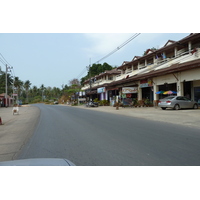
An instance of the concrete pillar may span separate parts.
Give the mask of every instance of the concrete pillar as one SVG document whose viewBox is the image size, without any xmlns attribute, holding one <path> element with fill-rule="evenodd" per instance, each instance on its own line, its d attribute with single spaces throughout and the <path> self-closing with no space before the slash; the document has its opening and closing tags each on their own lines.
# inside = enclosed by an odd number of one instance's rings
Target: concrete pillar
<svg viewBox="0 0 200 200">
<path fill-rule="evenodd" d="M 183 96 L 184 94 L 184 90 L 183 92 L 184 87 L 183 86 L 183 82 L 177 81 L 177 96 Z"/>
<path fill-rule="evenodd" d="M 147 65 L 147 59 L 145 59 L 145 68 Z"/>
<path fill-rule="evenodd" d="M 101 93 L 100 96 L 100 100 L 104 100 L 104 93 Z"/>
<path fill-rule="evenodd" d="M 108 100 L 108 91 L 106 91 L 105 94 L 105 100 Z"/>
<path fill-rule="evenodd" d="M 153 85 L 153 99 L 154 99 L 153 103 L 156 108 L 158 105 L 159 95 L 155 93 L 159 91 L 159 89 L 158 85 L 154 84 Z"/>
<path fill-rule="evenodd" d="M 142 100 L 142 88 L 138 87 L 138 101 L 141 100 Z"/>
<path fill-rule="evenodd" d="M 158 92 L 158 87 L 155 83 L 153 86 L 153 96 L 154 100 L 160 100 L 158 99 L 159 95 L 155 93 Z"/>
</svg>

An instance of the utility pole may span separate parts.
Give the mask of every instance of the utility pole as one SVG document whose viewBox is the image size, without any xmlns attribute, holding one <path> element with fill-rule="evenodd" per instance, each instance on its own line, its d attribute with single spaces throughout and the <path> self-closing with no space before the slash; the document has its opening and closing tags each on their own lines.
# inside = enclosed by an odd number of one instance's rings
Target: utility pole
<svg viewBox="0 0 200 200">
<path fill-rule="evenodd" d="M 7 74 L 8 68 L 6 63 L 6 72 L 5 76 L 6 74 L 5 80 L 6 78 L 5 82 L 6 80 L 5 87 L 5 105 L 7 109 Z"/>
<path fill-rule="evenodd" d="M 6 72 L 5 76 L 6 74 L 5 80 L 6 78 L 5 83 L 6 83 L 5 86 L 5 103 L 6 109 L 8 105 L 7 98 L 7 92 L 8 94 L 7 89 L 7 77 L 8 69 L 12 69 L 12 67 L 8 67 L 6 63 Z M 10 72 L 10 71 L 9 70 L 9 72 Z"/>
<path fill-rule="evenodd" d="M 91 81 L 91 69 L 90 71 L 91 63 L 91 58 L 90 58 L 88 70 L 89 72 L 89 83 L 90 87 L 89 91 L 90 93 L 89 98 L 89 102 L 91 98 L 91 89 L 92 91 L 91 87 L 92 89 L 91 84 L 92 84 Z"/>
</svg>

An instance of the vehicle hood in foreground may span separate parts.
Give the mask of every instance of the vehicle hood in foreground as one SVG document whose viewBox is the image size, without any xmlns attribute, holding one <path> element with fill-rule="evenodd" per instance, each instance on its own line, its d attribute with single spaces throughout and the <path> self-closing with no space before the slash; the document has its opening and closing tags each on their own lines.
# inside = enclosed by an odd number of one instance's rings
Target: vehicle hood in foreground
<svg viewBox="0 0 200 200">
<path fill-rule="evenodd" d="M 0 166 L 75 166 L 75 164 L 70 161 L 66 159 L 60 158 L 32 158 L 30 159 L 24 159 L 18 160 L 6 161 L 0 162 Z"/>
</svg>

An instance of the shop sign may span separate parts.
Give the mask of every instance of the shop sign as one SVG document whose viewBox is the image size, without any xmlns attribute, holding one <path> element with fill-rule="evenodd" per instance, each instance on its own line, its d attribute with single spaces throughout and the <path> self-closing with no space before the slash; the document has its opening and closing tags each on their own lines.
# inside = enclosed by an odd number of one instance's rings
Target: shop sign
<svg viewBox="0 0 200 200">
<path fill-rule="evenodd" d="M 147 79 L 145 80 L 141 80 L 140 83 L 140 88 L 150 87 L 153 86 L 153 83 L 151 79 Z"/>
<path fill-rule="evenodd" d="M 137 93 L 138 92 L 138 88 L 136 87 L 123 87 L 122 89 L 122 93 L 126 94 L 129 93 Z"/>
<path fill-rule="evenodd" d="M 106 87 L 101 87 L 103 88 L 98 88 L 97 91 L 97 93 L 104 93 L 106 91 L 105 88 Z"/>
</svg>

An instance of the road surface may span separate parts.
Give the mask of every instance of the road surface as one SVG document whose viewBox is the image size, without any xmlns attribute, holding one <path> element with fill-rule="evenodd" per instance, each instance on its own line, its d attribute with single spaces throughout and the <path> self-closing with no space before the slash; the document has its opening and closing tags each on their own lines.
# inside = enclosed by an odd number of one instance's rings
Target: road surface
<svg viewBox="0 0 200 200">
<path fill-rule="evenodd" d="M 125 116 L 109 113 L 95 111 L 96 108 L 81 109 L 76 107 L 69 106 L 51 105 L 38 104 L 36 105 L 41 111 L 39 122 L 37 127 L 33 135 L 27 144 L 23 149 L 18 159 L 31 158 L 65 158 L 80 166 L 167 166 L 187 166 L 200 165 L 200 136 L 199 129 L 172 124 L 147 120 L 133 117 Z"/>
</svg>

